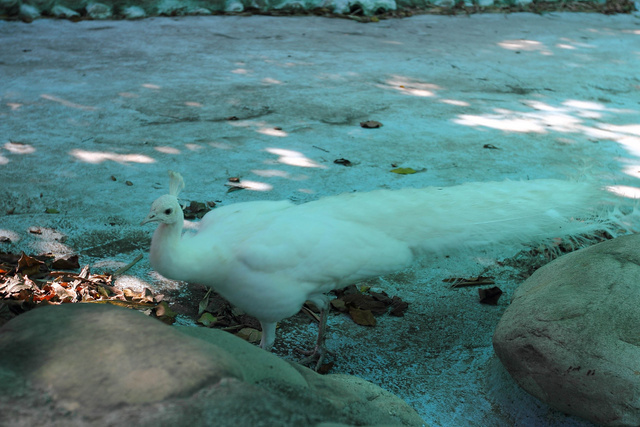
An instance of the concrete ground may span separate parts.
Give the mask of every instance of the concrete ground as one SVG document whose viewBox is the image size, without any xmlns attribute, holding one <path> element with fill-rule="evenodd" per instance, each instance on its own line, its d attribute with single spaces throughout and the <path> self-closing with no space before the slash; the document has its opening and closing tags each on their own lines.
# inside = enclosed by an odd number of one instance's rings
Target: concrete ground
<svg viewBox="0 0 640 427">
<path fill-rule="evenodd" d="M 181 196 L 187 200 L 214 201 L 222 205 L 259 199 L 306 201 L 343 192 L 509 179 L 570 178 L 586 174 L 633 197 L 640 168 L 640 19 L 636 16 L 550 13 L 541 16 L 526 14 L 455 16 L 419 16 L 370 24 L 311 17 L 209 17 L 153 18 L 140 21 L 85 21 L 37 20 L 31 24 L 0 21 L 0 234 L 12 242 L 0 243 L 0 251 L 76 253 L 96 271 L 118 268 L 148 249 L 153 227 L 139 225 L 154 199 L 168 191 L 167 169 L 181 171 L 188 185 Z M 519 389 L 497 361 L 491 345 L 492 331 L 529 267 L 526 262 L 495 262 L 516 255 L 523 247 L 489 247 L 472 255 L 424 260 L 413 268 L 368 283 L 411 303 L 404 318 L 382 316 L 374 328 L 359 327 L 342 315 L 331 316 L 328 346 L 335 353 L 333 373 L 354 374 L 383 387 L 409 402 L 431 426 L 583 426 L 589 424 L 556 412 Z M 504 294 L 497 306 L 479 305 L 476 288 L 451 289 L 442 279 L 482 274 L 494 276 Z M 316 329 L 301 317 L 282 322 L 275 352 L 294 359 L 293 348 L 311 343 Z M 119 283 L 124 286 L 161 290 L 185 285 L 165 281 L 151 271 L 146 255 Z M 228 192 L 228 178 L 240 177 L 247 190 Z M 420 173 L 405 175 L 389 172 L 396 167 L 410 167 Z M 366 120 L 380 121 L 382 128 L 366 129 L 359 125 Z M 335 163 L 336 159 L 348 159 L 352 166 Z M 30 227 L 40 227 L 42 234 L 29 233 Z"/>
</svg>

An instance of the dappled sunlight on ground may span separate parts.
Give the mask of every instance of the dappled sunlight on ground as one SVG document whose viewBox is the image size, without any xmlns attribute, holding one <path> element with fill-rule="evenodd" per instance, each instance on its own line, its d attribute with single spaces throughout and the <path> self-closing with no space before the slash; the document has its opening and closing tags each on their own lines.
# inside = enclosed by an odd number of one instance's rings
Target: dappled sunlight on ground
<svg viewBox="0 0 640 427">
<path fill-rule="evenodd" d="M 241 127 L 249 129 L 252 129 L 256 132 L 265 135 L 277 137 L 287 137 L 288 133 L 277 127 L 271 125 L 264 121 L 242 120 L 230 120 L 226 122 L 233 127 Z"/>
<path fill-rule="evenodd" d="M 31 144 L 21 143 L 10 141 L 4 144 L 0 149 L 0 154 L 3 149 L 7 151 L 12 154 L 17 155 L 31 154 L 35 152 L 36 148 Z M 9 158 L 1 154 L 0 155 L 0 166 L 8 164 L 10 162 Z"/>
<path fill-rule="evenodd" d="M 606 105 L 595 102 L 569 99 L 556 106 L 536 100 L 528 100 L 521 102 L 533 111 L 518 111 L 506 109 L 494 109 L 492 113 L 477 115 L 462 114 L 453 119 L 454 123 L 466 126 L 491 128 L 508 132 L 537 133 L 545 133 L 554 132 L 580 134 L 591 139 L 604 139 L 614 141 L 623 146 L 631 155 L 640 157 L 640 124 L 616 125 L 601 122 L 605 117 L 614 114 L 631 114 L 638 115 L 637 111 L 632 110 L 610 109 Z M 600 120 L 595 123 L 590 120 Z"/>
<path fill-rule="evenodd" d="M 232 146 L 226 143 L 222 142 L 210 142 L 209 145 L 215 148 L 222 150 L 229 150 L 233 148 Z"/>
<path fill-rule="evenodd" d="M 146 281 L 134 276 L 126 275 L 116 277 L 114 285 L 120 289 L 130 289 L 136 292 L 142 292 L 146 288 L 150 289 L 154 289 L 155 287 Z M 112 270 L 116 270 L 118 268 L 123 267 L 127 263 L 113 263 L 112 267 L 118 267 L 116 268 L 112 268 Z M 98 267 L 98 265 L 93 265 L 94 268 Z"/>
<path fill-rule="evenodd" d="M 76 253 L 77 252 L 75 248 L 70 247 L 63 243 L 66 238 L 65 235 L 55 229 L 43 227 L 39 227 L 29 233 L 34 240 L 29 244 L 36 253 L 50 253 L 57 256 Z"/>
<path fill-rule="evenodd" d="M 0 229 L 0 237 L 8 238 L 11 242 L 16 243 L 20 241 L 21 239 L 20 234 L 8 229 Z"/>
<path fill-rule="evenodd" d="M 110 152 L 89 151 L 78 149 L 74 149 L 69 154 L 79 160 L 87 163 L 96 164 L 101 163 L 108 160 L 123 164 L 130 163 L 154 163 L 155 159 L 142 154 L 121 154 Z"/>
<path fill-rule="evenodd" d="M 640 199 L 640 188 L 629 186 L 619 185 L 614 186 L 607 186 L 607 190 L 615 194 L 626 198 L 635 199 Z"/>
<path fill-rule="evenodd" d="M 454 106 L 467 107 L 471 105 L 469 102 L 459 100 L 449 99 L 441 99 L 440 102 Z"/>
<path fill-rule="evenodd" d="M 421 82 L 415 79 L 410 78 L 398 75 L 394 75 L 384 81 L 384 85 L 380 85 L 378 86 L 387 89 L 393 89 L 407 95 L 422 97 L 432 97 L 436 96 L 436 90 L 442 90 L 443 88 L 438 85 L 431 83 Z"/>
<path fill-rule="evenodd" d="M 309 168 L 326 168 L 326 166 L 320 164 L 307 157 L 303 154 L 299 152 L 292 150 L 277 148 L 266 148 L 265 151 L 276 155 L 280 157 L 274 162 L 293 166 Z"/>
<path fill-rule="evenodd" d="M 245 189 L 255 191 L 269 191 L 273 189 L 273 185 L 267 183 L 256 181 L 249 180 L 245 180 L 243 179 L 240 186 Z"/>
<path fill-rule="evenodd" d="M 4 149 L 14 154 L 30 154 L 36 151 L 35 147 L 29 144 L 11 142 L 11 141 L 4 144 Z"/>
<path fill-rule="evenodd" d="M 264 78 L 260 81 L 264 84 L 267 85 L 279 85 L 283 83 L 282 81 L 272 78 Z"/>
<path fill-rule="evenodd" d="M 64 106 L 78 109 L 91 111 L 97 109 L 96 107 L 88 106 L 75 103 L 55 96 L 47 94 L 41 94 L 41 98 L 55 102 L 56 102 Z"/>
<path fill-rule="evenodd" d="M 543 55 L 554 55 L 543 43 L 533 40 L 520 39 L 518 40 L 505 40 L 498 43 L 498 46 L 508 50 L 515 51 L 519 51 L 538 52 Z"/>
<path fill-rule="evenodd" d="M 153 148 L 159 152 L 166 154 L 172 154 L 177 155 L 175 154 L 179 154 L 182 152 L 180 150 L 174 147 L 164 146 L 157 146 Z"/>
</svg>

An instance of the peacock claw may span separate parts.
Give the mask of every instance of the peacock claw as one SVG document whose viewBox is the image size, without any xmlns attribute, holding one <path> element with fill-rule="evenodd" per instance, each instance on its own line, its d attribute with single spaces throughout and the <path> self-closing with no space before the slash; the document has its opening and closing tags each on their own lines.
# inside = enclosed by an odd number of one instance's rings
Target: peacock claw
<svg viewBox="0 0 640 427">
<path fill-rule="evenodd" d="M 316 346 L 314 349 L 310 351 L 298 349 L 293 350 L 297 353 L 308 356 L 297 362 L 303 366 L 312 367 L 317 373 L 322 365 L 327 355 L 333 356 L 333 353 L 327 349 L 324 345 Z"/>
</svg>

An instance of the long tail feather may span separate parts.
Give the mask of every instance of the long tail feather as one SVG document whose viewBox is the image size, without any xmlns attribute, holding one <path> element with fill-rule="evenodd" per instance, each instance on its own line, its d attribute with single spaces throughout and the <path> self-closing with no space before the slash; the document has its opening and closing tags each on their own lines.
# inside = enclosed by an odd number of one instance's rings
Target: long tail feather
<svg viewBox="0 0 640 427">
<path fill-rule="evenodd" d="M 454 248 L 463 249 L 485 244 L 499 243 L 508 244 L 542 242 L 558 237 L 565 238 L 594 233 L 603 230 L 615 236 L 620 228 L 629 229 L 629 225 L 624 223 L 624 215 L 612 203 L 614 196 L 592 183 L 545 179 L 530 181 L 478 182 L 449 187 L 431 187 L 419 189 L 382 190 L 366 193 L 352 193 L 308 203 L 307 208 L 324 210 L 326 215 L 345 220 L 350 219 L 386 232 L 389 236 L 407 243 L 416 252 L 439 252 Z"/>
</svg>

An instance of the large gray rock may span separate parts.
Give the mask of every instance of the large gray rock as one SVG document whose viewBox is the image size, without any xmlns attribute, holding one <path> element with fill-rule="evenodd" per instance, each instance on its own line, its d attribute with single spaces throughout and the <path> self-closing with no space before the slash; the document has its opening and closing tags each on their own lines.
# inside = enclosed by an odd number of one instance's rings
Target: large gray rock
<svg viewBox="0 0 640 427">
<path fill-rule="evenodd" d="M 40 425 L 63 426 L 110 425 L 167 426 L 185 425 L 198 426 L 250 425 L 255 426 L 310 426 L 332 423 L 344 425 L 424 425 L 423 421 L 405 402 L 376 386 L 354 377 L 335 375 L 321 376 L 306 368 L 285 361 L 225 332 L 202 328 L 172 327 L 134 311 L 107 305 L 89 304 L 67 304 L 36 309 L 15 318 L 0 328 L 0 412 L 3 426 L 23 426 Z"/>
<path fill-rule="evenodd" d="M 517 383 L 531 394 L 559 410 L 605 425 L 640 426 L 640 235 L 631 235 L 604 242 L 564 256 L 538 270 L 516 290 L 512 302 L 498 324 L 493 341 L 495 352 Z"/>
</svg>

